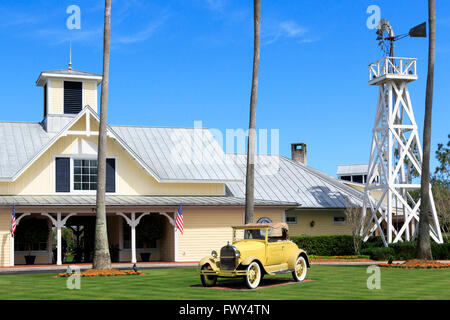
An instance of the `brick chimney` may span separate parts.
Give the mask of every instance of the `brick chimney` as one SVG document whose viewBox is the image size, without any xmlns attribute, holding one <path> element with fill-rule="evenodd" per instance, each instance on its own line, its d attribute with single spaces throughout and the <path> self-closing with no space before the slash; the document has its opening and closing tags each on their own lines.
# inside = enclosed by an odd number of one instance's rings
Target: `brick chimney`
<svg viewBox="0 0 450 320">
<path fill-rule="evenodd" d="M 292 143 L 291 146 L 291 156 L 293 161 L 300 162 L 304 164 L 305 165 L 307 165 L 307 147 L 305 143 Z"/>
</svg>

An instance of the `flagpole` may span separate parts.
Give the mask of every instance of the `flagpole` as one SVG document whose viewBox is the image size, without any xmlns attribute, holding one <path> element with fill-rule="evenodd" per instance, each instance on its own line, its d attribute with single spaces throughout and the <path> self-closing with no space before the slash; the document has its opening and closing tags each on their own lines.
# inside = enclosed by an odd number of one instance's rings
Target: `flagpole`
<svg viewBox="0 0 450 320">
<path fill-rule="evenodd" d="M 10 233 L 10 250 L 11 248 L 10 253 L 10 266 L 14 266 L 14 253 L 15 255 L 14 246 L 14 235 L 13 237 Z"/>
</svg>

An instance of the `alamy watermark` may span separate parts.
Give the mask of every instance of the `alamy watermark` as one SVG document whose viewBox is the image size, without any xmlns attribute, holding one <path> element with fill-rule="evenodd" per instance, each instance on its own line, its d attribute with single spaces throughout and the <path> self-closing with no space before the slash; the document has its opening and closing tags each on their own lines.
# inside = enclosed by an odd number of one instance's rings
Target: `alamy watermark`
<svg viewBox="0 0 450 320">
<path fill-rule="evenodd" d="M 66 13 L 70 15 L 67 19 L 66 21 L 66 25 L 69 30 L 77 29 L 81 29 L 81 10 L 79 6 L 77 5 L 71 5 L 67 7 L 66 12 Z"/>
<path fill-rule="evenodd" d="M 74 289 L 78 290 L 81 289 L 81 276 L 80 267 L 76 266 L 69 266 L 68 269 L 72 271 L 71 275 L 68 278 L 66 282 L 66 287 L 70 290 L 74 290 Z"/>
<path fill-rule="evenodd" d="M 371 265 L 367 268 L 366 273 L 371 274 L 368 278 L 366 284 L 368 289 L 372 290 L 375 289 L 381 289 L 381 274 L 380 267 L 376 265 Z"/>
<path fill-rule="evenodd" d="M 381 10 L 379 6 L 377 5 L 371 5 L 367 7 L 366 13 L 371 15 L 367 18 L 366 23 L 366 25 L 368 29 L 373 29 L 377 28 L 378 25 L 381 18 Z"/>
<path fill-rule="evenodd" d="M 202 121 L 194 121 L 194 129 L 174 130 L 170 136 L 172 146 L 171 153 L 171 161 L 180 166 L 194 164 L 207 165 L 214 165 L 239 163 L 238 156 L 246 154 L 246 147 L 248 139 L 248 131 L 241 128 L 235 129 L 226 129 L 224 134 L 221 130 L 214 128 L 204 129 Z M 272 175 L 277 173 L 279 168 L 279 129 L 257 129 L 255 137 L 255 157 L 254 164 L 258 166 L 258 173 L 262 175 Z"/>
</svg>

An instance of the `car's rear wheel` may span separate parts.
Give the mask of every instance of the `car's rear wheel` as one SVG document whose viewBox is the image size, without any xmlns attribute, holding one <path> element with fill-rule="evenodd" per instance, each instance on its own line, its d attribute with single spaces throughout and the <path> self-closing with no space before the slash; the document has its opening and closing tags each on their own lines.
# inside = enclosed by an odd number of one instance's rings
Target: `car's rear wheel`
<svg viewBox="0 0 450 320">
<path fill-rule="evenodd" d="M 252 261 L 247 268 L 247 273 L 245 277 L 244 278 L 246 284 L 249 289 L 253 289 L 257 288 L 259 284 L 262 277 L 262 274 L 261 269 L 259 265 L 256 261 Z"/>
<path fill-rule="evenodd" d="M 201 274 L 200 276 L 202 284 L 205 287 L 210 287 L 215 285 L 217 281 L 217 276 L 215 275 L 205 275 Z M 207 264 L 206 264 L 201 267 L 201 270 L 212 270 L 211 266 Z"/>
<path fill-rule="evenodd" d="M 296 261 L 295 268 L 295 269 L 292 273 L 295 282 L 302 282 L 306 278 L 307 270 L 307 264 L 305 259 L 303 256 L 299 256 Z"/>
</svg>

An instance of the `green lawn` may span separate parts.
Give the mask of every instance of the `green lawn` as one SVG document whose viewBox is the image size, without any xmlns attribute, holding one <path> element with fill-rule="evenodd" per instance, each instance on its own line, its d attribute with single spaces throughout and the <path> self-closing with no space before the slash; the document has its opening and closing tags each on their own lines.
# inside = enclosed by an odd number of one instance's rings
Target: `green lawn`
<svg viewBox="0 0 450 320">
<path fill-rule="evenodd" d="M 238 291 L 207 289 L 190 286 L 200 285 L 199 276 L 195 268 L 172 269 L 153 269 L 143 270 L 146 275 L 138 276 L 128 276 L 85 278 L 81 278 L 81 290 L 70 290 L 66 288 L 66 278 L 54 278 L 54 274 L 36 274 L 0 275 L 0 299 L 202 299 L 334 299 L 450 299 L 450 270 L 403 270 L 381 269 L 381 290 L 369 290 L 366 286 L 367 278 L 371 275 L 366 273 L 366 266 L 313 266 L 308 272 L 308 277 L 315 281 L 300 283 L 291 283 L 281 286 Z"/>
</svg>

